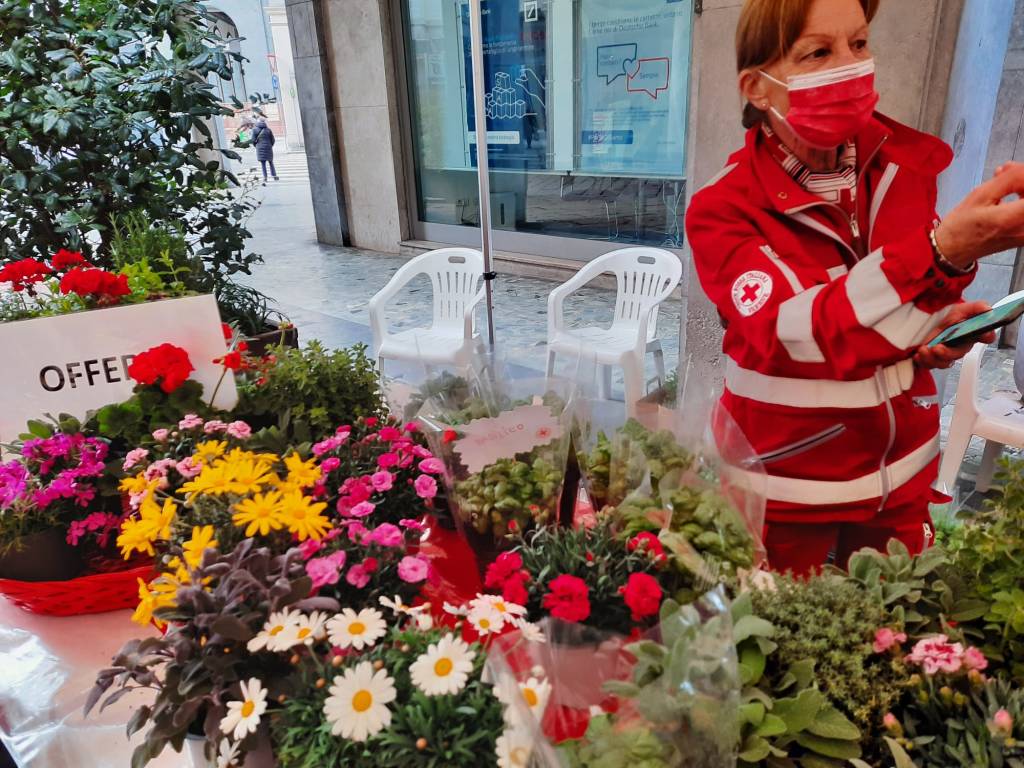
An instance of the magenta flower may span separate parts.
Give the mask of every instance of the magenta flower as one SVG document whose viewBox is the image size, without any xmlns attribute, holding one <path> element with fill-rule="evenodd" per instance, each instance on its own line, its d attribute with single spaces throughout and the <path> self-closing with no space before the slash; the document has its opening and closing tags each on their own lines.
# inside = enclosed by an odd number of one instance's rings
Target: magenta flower
<svg viewBox="0 0 1024 768">
<path fill-rule="evenodd" d="M 375 506 L 372 502 L 364 501 L 357 504 L 348 511 L 348 515 L 352 517 L 361 518 L 367 517 L 374 512 Z"/>
<path fill-rule="evenodd" d="M 896 632 L 889 628 L 882 628 L 876 631 L 873 646 L 874 652 L 879 654 L 883 653 L 907 640 L 906 634 L 902 632 Z"/>
<path fill-rule="evenodd" d="M 934 675 L 940 672 L 952 674 L 958 672 L 962 666 L 962 657 L 964 650 L 960 643 L 950 643 L 946 635 L 936 635 L 919 641 L 905 658 L 906 662 L 921 666 L 926 675 Z"/>
<path fill-rule="evenodd" d="M 389 426 L 382 429 L 378 432 L 380 440 L 391 443 L 404 438 L 400 430 L 394 427 Z"/>
<path fill-rule="evenodd" d="M 389 472 L 382 470 L 375 473 L 371 477 L 371 483 L 375 491 L 380 492 L 385 492 L 391 490 L 394 478 L 392 474 Z"/>
<path fill-rule="evenodd" d="M 368 542 L 375 543 L 384 547 L 400 547 L 404 545 L 404 536 L 401 530 L 395 525 L 388 523 L 383 523 L 373 530 L 367 538 Z"/>
<path fill-rule="evenodd" d="M 348 522 L 348 536 L 350 541 L 361 545 L 365 540 L 369 530 L 360 522 L 352 520 Z"/>
<path fill-rule="evenodd" d="M 409 530 L 420 532 L 424 531 L 426 527 L 423 523 L 418 520 L 406 518 L 399 521 L 400 526 Z"/>
<path fill-rule="evenodd" d="M 0 508 L 10 507 L 15 501 L 24 497 L 28 484 L 28 470 L 21 462 L 14 460 L 0 465 Z"/>
<path fill-rule="evenodd" d="M 439 459 L 432 457 L 421 461 L 418 466 L 421 472 L 429 474 L 441 474 L 444 470 L 444 463 Z"/>
<path fill-rule="evenodd" d="M 383 470 L 394 466 L 399 463 L 399 458 L 397 454 L 393 452 L 389 452 L 380 455 L 377 460 L 379 468 Z"/>
<path fill-rule="evenodd" d="M 252 429 L 245 421 L 237 420 L 227 425 L 226 434 L 236 439 L 242 440 L 246 440 L 250 438 L 252 434 Z"/>
<path fill-rule="evenodd" d="M 346 575 L 346 582 L 351 585 L 357 588 L 363 588 L 369 583 L 370 577 L 369 573 L 362 564 L 356 564 L 349 569 Z"/>
<path fill-rule="evenodd" d="M 418 445 L 412 445 L 410 448 L 412 455 L 421 459 L 428 459 L 433 457 L 433 454 L 427 449 Z"/>
<path fill-rule="evenodd" d="M 298 547 L 301 555 L 304 559 L 308 560 L 323 548 L 323 544 L 318 540 L 310 538 L 300 543 Z"/>
<path fill-rule="evenodd" d="M 428 578 L 430 571 L 430 567 L 428 562 L 424 558 L 416 556 L 406 556 L 399 562 L 398 569 L 398 574 L 401 579 L 408 583 L 418 583 L 424 581 Z"/>
<path fill-rule="evenodd" d="M 435 497 L 437 493 L 437 485 L 436 480 L 432 477 L 426 474 L 418 476 L 414 483 L 414 487 L 418 496 L 424 499 L 431 499 Z"/>
<path fill-rule="evenodd" d="M 419 431 L 419 426 L 417 422 L 413 421 L 414 422 L 409 422 L 404 425 L 403 430 L 411 434 Z"/>
<path fill-rule="evenodd" d="M 336 584 L 340 577 L 340 571 L 344 566 L 347 554 L 343 551 L 337 551 L 331 555 L 308 560 L 306 564 L 306 571 L 312 580 L 314 589 L 330 584 Z"/>
<path fill-rule="evenodd" d="M 329 474 L 338 468 L 341 463 L 340 459 L 336 457 L 329 457 L 322 460 L 320 465 L 323 475 Z"/>
</svg>

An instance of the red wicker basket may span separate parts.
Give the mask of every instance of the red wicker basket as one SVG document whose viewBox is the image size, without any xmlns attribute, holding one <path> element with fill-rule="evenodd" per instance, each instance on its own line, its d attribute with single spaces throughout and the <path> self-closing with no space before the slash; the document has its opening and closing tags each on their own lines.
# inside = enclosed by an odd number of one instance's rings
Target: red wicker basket
<svg viewBox="0 0 1024 768">
<path fill-rule="evenodd" d="M 153 564 L 149 563 L 132 569 L 91 574 L 64 581 L 34 582 L 0 579 L 0 594 L 24 610 L 34 613 L 52 616 L 67 616 L 91 614 L 136 607 L 138 603 L 138 578 L 148 582 L 154 575 Z"/>
</svg>

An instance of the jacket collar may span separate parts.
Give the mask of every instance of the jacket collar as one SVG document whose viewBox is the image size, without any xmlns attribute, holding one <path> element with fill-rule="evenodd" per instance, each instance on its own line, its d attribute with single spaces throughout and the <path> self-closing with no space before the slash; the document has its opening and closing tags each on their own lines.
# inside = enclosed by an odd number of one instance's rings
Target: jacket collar
<svg viewBox="0 0 1024 768">
<path fill-rule="evenodd" d="M 953 152 L 944 142 L 932 136 L 912 129 L 876 112 L 872 119 L 855 139 L 858 159 L 858 173 L 862 174 L 872 165 L 893 163 L 934 178 L 952 162 Z M 747 131 L 746 148 L 751 159 L 752 168 L 766 199 L 765 204 L 783 214 L 802 208 L 822 204 L 821 198 L 806 191 L 778 163 L 767 146 L 759 125 Z"/>
</svg>

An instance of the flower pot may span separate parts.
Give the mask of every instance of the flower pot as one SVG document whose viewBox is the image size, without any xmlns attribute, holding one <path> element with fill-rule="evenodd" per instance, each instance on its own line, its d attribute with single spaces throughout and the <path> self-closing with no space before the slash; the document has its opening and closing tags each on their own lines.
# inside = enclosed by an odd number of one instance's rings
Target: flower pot
<svg viewBox="0 0 1024 768">
<path fill-rule="evenodd" d="M 243 340 L 247 343 L 249 353 L 258 357 L 265 355 L 270 348 L 281 344 L 288 347 L 298 348 L 298 331 L 294 325 L 283 329 L 272 329 L 251 337 L 247 337 Z"/>
<path fill-rule="evenodd" d="M 22 538 L 20 549 L 12 550 L 0 558 L 0 578 L 26 582 L 66 581 L 74 578 L 82 572 L 84 566 L 79 550 L 67 543 L 65 531 L 61 528 L 51 528 Z"/>
</svg>

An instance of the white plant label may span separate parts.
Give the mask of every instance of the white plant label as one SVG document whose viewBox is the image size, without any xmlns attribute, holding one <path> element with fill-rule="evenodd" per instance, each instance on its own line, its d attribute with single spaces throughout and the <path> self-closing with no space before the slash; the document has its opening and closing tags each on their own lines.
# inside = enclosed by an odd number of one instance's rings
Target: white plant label
<svg viewBox="0 0 1024 768">
<path fill-rule="evenodd" d="M 561 424 L 548 406 L 535 404 L 521 406 L 493 417 L 474 420 L 461 429 L 463 435 L 454 445 L 455 452 L 469 471 L 475 473 L 503 458 L 508 458 L 531 450 L 561 437 L 563 432 Z"/>
<path fill-rule="evenodd" d="M 79 418 L 107 404 L 123 402 L 131 396 L 134 384 L 127 371 L 134 355 L 166 342 L 186 349 L 194 369 L 190 377 L 203 385 L 205 401 L 209 402 L 224 368 L 212 360 L 222 357 L 227 351 L 216 301 L 210 294 L 0 324 L 0 348 L 4 357 L 0 377 L 0 442 L 10 442 L 26 431 L 27 421 L 65 412 Z M 238 400 L 233 375 L 228 371 L 218 389 L 215 405 L 223 409 L 231 409 Z"/>
</svg>

